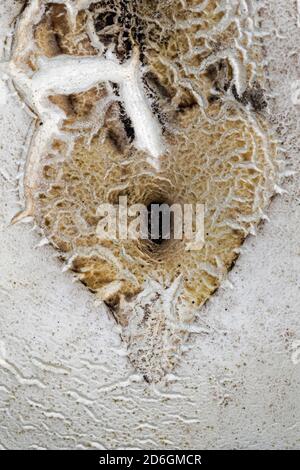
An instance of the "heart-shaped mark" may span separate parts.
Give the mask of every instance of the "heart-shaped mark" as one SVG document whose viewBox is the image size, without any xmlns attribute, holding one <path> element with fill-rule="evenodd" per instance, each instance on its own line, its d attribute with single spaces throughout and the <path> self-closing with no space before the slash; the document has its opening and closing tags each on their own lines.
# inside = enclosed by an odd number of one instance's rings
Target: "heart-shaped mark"
<svg viewBox="0 0 300 470">
<path fill-rule="evenodd" d="M 262 50 L 254 30 L 249 32 L 249 11 L 241 11 L 238 2 L 225 2 L 223 7 L 216 1 L 163 1 L 159 2 L 114 0 L 97 2 L 44 2 L 35 0 L 30 3 L 20 19 L 10 64 L 10 74 L 18 90 L 37 115 L 37 124 L 28 155 L 24 185 L 27 209 L 15 219 L 31 215 L 53 246 L 57 249 L 66 264 L 88 288 L 109 305 L 117 321 L 122 327 L 131 362 L 147 381 L 157 381 L 174 367 L 192 330 L 196 307 L 201 307 L 216 290 L 237 259 L 241 245 L 262 218 L 274 190 L 277 175 L 276 145 L 263 112 L 267 105 L 263 90 Z M 103 204 L 117 205 L 120 198 L 126 198 L 129 206 L 138 204 L 148 208 L 155 204 L 204 206 L 204 246 L 188 251 L 186 240 L 173 237 L 163 240 L 101 239 L 97 230 L 100 221 L 99 206 Z"/>
</svg>

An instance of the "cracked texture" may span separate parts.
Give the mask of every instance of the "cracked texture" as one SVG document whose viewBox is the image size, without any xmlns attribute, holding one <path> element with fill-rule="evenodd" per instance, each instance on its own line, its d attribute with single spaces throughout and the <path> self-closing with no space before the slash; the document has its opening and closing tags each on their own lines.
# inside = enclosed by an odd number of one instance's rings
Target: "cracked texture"
<svg viewBox="0 0 300 470">
<path fill-rule="evenodd" d="M 169 289 L 180 276 L 182 282 L 176 302 L 184 306 L 202 306 L 216 290 L 237 258 L 241 244 L 261 219 L 273 193 L 277 175 L 275 142 L 263 114 L 267 104 L 263 95 L 264 75 L 260 62 L 263 58 L 259 37 L 249 35 L 249 12 L 244 12 L 239 2 L 224 3 L 224 9 L 216 2 L 183 1 L 169 2 L 132 2 L 115 1 L 95 3 L 77 15 L 75 26 L 71 24 L 65 7 L 54 3 L 47 6 L 43 18 L 35 28 L 36 50 L 27 62 L 35 64 L 38 56 L 115 54 L 120 63 L 127 60 L 138 46 L 145 90 L 153 112 L 162 127 L 165 149 L 158 172 L 147 162 L 147 153 L 136 149 L 133 141 L 134 131 L 112 83 L 101 83 L 94 89 L 75 95 L 50 97 L 53 104 L 60 107 L 66 115 L 62 128 L 62 138 L 51 142 L 49 151 L 39 157 L 38 187 L 34 195 L 34 215 L 37 223 L 68 265 L 85 285 L 112 306 L 116 319 L 125 328 L 123 336 L 129 343 L 129 349 L 134 350 L 141 336 L 146 343 L 146 366 L 137 359 L 137 369 L 143 371 L 159 369 L 163 374 L 174 366 L 173 356 L 180 352 L 185 337 L 184 326 L 174 334 L 172 327 L 178 320 L 174 312 L 171 322 L 166 317 L 164 303 L 158 308 L 150 293 L 151 316 L 143 304 L 145 330 L 131 328 L 140 316 L 139 303 L 134 300 L 150 282 L 157 282 L 164 289 Z M 129 204 L 141 203 L 147 205 L 154 201 L 185 204 L 205 203 L 205 247 L 200 251 L 186 252 L 184 241 L 170 241 L 158 247 L 151 242 L 121 241 L 100 241 L 96 234 L 98 205 L 106 202 L 117 203 L 118 197 L 127 195 Z M 162 336 L 163 332 L 168 331 L 166 344 L 172 345 L 169 357 Z M 161 358 L 153 365 L 152 359 L 156 347 Z M 254 11 L 253 29 L 259 19 Z M 191 322 L 194 316 L 188 313 L 186 321 Z M 156 329 L 161 317 L 164 327 Z M 153 371 L 153 378 L 161 374 Z"/>
</svg>

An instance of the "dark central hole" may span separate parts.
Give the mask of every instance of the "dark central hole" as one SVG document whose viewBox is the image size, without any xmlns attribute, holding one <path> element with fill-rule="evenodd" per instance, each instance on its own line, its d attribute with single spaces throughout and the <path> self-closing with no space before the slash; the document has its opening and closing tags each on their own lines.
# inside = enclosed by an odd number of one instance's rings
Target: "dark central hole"
<svg viewBox="0 0 300 470">
<path fill-rule="evenodd" d="M 169 206 L 170 205 L 155 201 L 147 206 L 148 214 L 148 237 L 151 241 L 157 245 L 162 245 L 165 241 L 170 240 L 171 236 L 171 225 L 172 221 L 170 215 L 170 211 Z"/>
</svg>

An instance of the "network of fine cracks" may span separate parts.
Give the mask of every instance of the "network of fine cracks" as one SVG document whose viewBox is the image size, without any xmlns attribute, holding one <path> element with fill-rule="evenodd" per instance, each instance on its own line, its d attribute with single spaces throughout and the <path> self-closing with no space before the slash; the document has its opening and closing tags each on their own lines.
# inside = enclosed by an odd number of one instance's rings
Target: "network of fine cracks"
<svg viewBox="0 0 300 470">
<path fill-rule="evenodd" d="M 23 185 L 25 208 L 13 221 L 31 216 L 66 264 L 89 289 L 108 304 L 122 329 L 130 361 L 148 382 L 159 380 L 176 366 L 192 331 L 195 314 L 218 288 L 235 262 L 245 239 L 263 218 L 277 182 L 276 142 L 268 125 L 262 48 L 259 29 L 259 12 L 255 2 L 179 1 L 141 2 L 120 0 L 92 1 L 53 1 L 31 0 L 18 21 L 7 73 L 19 94 L 36 116 L 36 128 L 28 149 Z M 97 209 L 101 203 L 117 203 L 119 196 L 126 196 L 129 204 L 205 204 L 205 244 L 201 250 L 187 250 L 186 240 L 168 240 L 161 244 L 132 240 L 100 240 L 96 233 L 99 220 Z"/>
</svg>

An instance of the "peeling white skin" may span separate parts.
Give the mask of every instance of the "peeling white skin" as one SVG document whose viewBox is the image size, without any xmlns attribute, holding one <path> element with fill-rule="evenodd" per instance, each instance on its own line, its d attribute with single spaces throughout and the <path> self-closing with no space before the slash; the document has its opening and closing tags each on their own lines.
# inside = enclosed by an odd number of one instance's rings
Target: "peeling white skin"
<svg viewBox="0 0 300 470">
<path fill-rule="evenodd" d="M 155 168 L 159 168 L 159 158 L 164 152 L 161 130 L 159 125 L 151 110 L 150 105 L 143 89 L 138 52 L 137 49 L 129 61 L 121 65 L 117 61 L 98 57 L 72 57 L 63 55 L 51 59 L 45 58 L 38 60 L 39 70 L 30 78 L 26 76 L 12 63 L 9 69 L 11 76 L 22 90 L 35 109 L 46 126 L 48 121 L 59 124 L 61 119 L 61 113 L 48 102 L 48 96 L 57 94 L 67 95 L 86 91 L 101 82 L 111 81 L 120 85 L 120 94 L 127 113 L 131 119 L 135 132 L 135 146 L 139 149 L 149 153 L 151 157 L 149 159 Z"/>
<path fill-rule="evenodd" d="M 33 73 L 31 69 L 25 69 L 26 58 L 35 50 L 33 35 L 33 28 L 40 20 L 44 12 L 45 3 L 38 0 L 33 0 L 25 11 L 16 34 L 17 41 L 11 61 L 5 64 L 1 64 L 1 73 L 5 72 L 13 81 L 17 89 L 22 93 L 27 103 L 36 113 L 42 124 L 37 130 L 32 142 L 28 158 L 24 185 L 26 200 L 26 208 L 12 220 L 16 222 L 25 217 L 33 215 L 33 208 L 32 195 L 34 191 L 40 156 L 55 136 L 59 134 L 63 121 L 66 117 L 62 110 L 49 101 L 49 96 L 57 94 L 67 95 L 86 91 L 100 83 L 110 81 L 120 85 L 120 98 L 124 103 L 125 109 L 132 122 L 135 132 L 134 146 L 138 149 L 144 151 L 149 155 L 147 159 L 156 171 L 160 169 L 160 158 L 165 151 L 160 124 L 152 112 L 150 104 L 145 92 L 142 80 L 143 72 L 139 58 L 139 52 L 137 48 L 133 52 L 132 58 L 122 65 L 110 50 L 109 56 L 77 57 L 63 55 L 53 58 L 39 58 L 37 72 Z M 59 3 L 67 4 L 70 22 L 75 21 L 78 11 L 92 3 L 91 1 L 67 2 L 63 0 Z M 24 49 L 24 44 L 28 44 L 28 48 Z"/>
<path fill-rule="evenodd" d="M 134 127 L 136 136 L 135 144 L 138 149 L 148 152 L 152 156 L 150 160 L 155 167 L 159 166 L 158 161 L 164 150 L 160 126 L 153 114 L 144 91 L 139 66 L 138 56 L 136 53 L 131 60 L 121 65 L 114 61 L 96 57 L 86 57 L 82 58 L 61 56 L 51 59 L 44 59 L 39 61 L 40 69 L 30 79 L 26 76 L 12 64 L 9 69 L 11 76 L 25 93 L 28 101 L 32 103 L 38 114 L 45 124 L 47 119 L 57 122 L 57 114 L 61 114 L 46 101 L 49 95 L 60 94 L 67 95 L 85 91 L 104 81 L 112 81 L 121 85 L 120 90 L 121 98 L 124 102 L 126 111 L 131 119 Z"/>
</svg>

